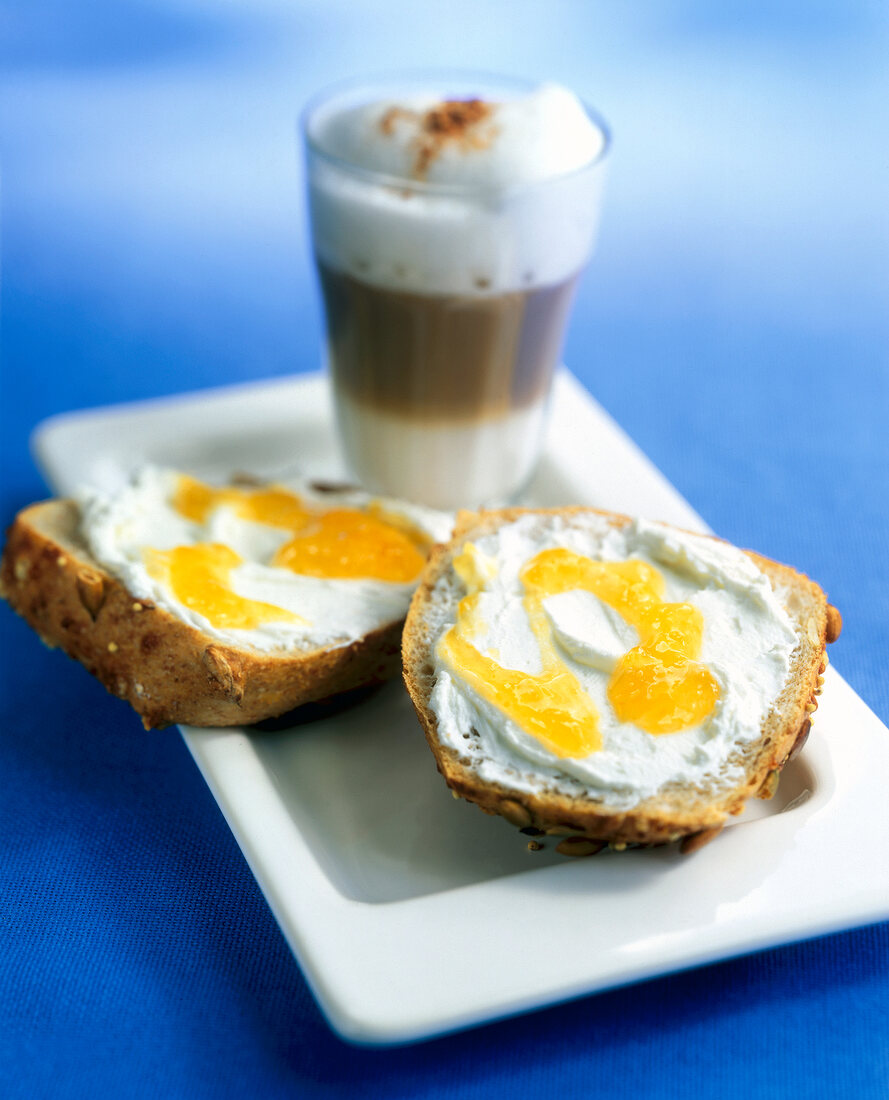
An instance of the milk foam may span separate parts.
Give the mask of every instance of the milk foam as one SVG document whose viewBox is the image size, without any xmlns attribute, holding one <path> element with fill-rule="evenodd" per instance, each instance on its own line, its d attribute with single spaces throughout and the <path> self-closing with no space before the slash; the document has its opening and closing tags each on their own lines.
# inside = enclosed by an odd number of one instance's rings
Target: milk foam
<svg viewBox="0 0 889 1100">
<path fill-rule="evenodd" d="M 329 101 L 314 112 L 307 122 L 310 207 L 315 247 L 321 262 L 376 286 L 419 293 L 490 294 L 555 284 L 575 275 L 587 260 L 594 243 L 606 137 L 569 90 L 547 83 L 531 93 L 489 103 L 491 112 L 477 126 L 476 141 L 446 141 L 430 161 L 421 181 L 416 178 L 414 159 L 424 113 L 448 97 L 435 91 L 355 105 Z M 391 126 L 380 126 L 387 115 L 395 119 Z"/>
</svg>

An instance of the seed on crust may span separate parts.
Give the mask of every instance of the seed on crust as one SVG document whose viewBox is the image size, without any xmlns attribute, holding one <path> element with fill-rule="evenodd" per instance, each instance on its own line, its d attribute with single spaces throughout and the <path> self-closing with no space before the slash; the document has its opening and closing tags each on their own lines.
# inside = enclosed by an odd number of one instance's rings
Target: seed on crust
<svg viewBox="0 0 889 1100">
<path fill-rule="evenodd" d="M 780 769 L 773 769 L 768 772 L 764 781 L 757 793 L 756 797 L 760 799 L 767 800 L 771 799 L 777 791 L 780 777 Z"/>
<path fill-rule="evenodd" d="M 719 825 L 698 832 L 685 837 L 682 841 L 680 847 L 681 854 L 690 854 L 702 848 L 713 840 L 721 833 L 723 826 Z"/>
<path fill-rule="evenodd" d="M 818 703 L 813 699 L 806 704 L 805 708 L 806 712 L 810 714 L 814 713 L 817 709 Z"/>
<path fill-rule="evenodd" d="M 243 699 L 244 687 L 241 676 L 241 670 L 234 662 L 230 660 L 222 649 L 214 645 L 208 645 L 202 655 L 202 661 L 211 682 L 219 687 L 229 700 L 238 703 Z"/>
<path fill-rule="evenodd" d="M 231 476 L 231 485 L 248 488 L 258 487 L 263 484 L 261 479 L 255 475 L 245 471 L 235 471 Z"/>
<path fill-rule="evenodd" d="M 77 575 L 76 584 L 78 595 L 83 606 L 93 621 L 96 620 L 104 604 L 106 596 L 104 578 L 98 573 L 88 569 L 83 569 Z"/>
<path fill-rule="evenodd" d="M 14 564 L 14 575 L 17 581 L 24 582 L 28 575 L 30 568 L 30 561 L 26 558 L 17 558 Z"/>
<path fill-rule="evenodd" d="M 340 481 L 315 480 L 310 483 L 310 488 L 319 493 L 340 493 L 353 491 L 356 489 L 356 485 Z"/>
<path fill-rule="evenodd" d="M 528 810 L 524 806 L 517 802 L 512 800 L 505 800 L 500 803 L 499 810 L 500 814 L 511 824 L 520 828 L 528 826 L 531 822 L 531 816 Z"/>
<path fill-rule="evenodd" d="M 835 642 L 840 635 L 842 628 L 842 617 L 840 611 L 834 606 L 828 603 L 827 610 L 827 619 L 826 640 L 829 644 Z"/>
<path fill-rule="evenodd" d="M 527 845 L 527 850 L 532 852 L 542 850 L 544 846 L 539 842 L 535 840 L 530 840 Z"/>
<path fill-rule="evenodd" d="M 118 651 L 118 644 L 112 641 L 108 643 L 107 648 L 108 652 L 113 654 Z"/>
<path fill-rule="evenodd" d="M 607 845 L 603 842 L 580 836 L 574 836 L 562 840 L 556 847 L 556 851 L 563 855 L 574 857 L 583 857 L 595 855 Z"/>
<path fill-rule="evenodd" d="M 804 746 L 808 738 L 811 727 L 811 720 L 807 718 L 802 724 L 785 763 L 791 762 L 800 752 Z"/>
</svg>

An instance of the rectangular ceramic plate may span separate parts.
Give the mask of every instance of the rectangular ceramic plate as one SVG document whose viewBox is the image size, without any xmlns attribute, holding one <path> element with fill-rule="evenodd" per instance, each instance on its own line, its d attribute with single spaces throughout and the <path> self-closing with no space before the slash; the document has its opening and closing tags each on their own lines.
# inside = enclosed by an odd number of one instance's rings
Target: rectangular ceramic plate
<svg viewBox="0 0 889 1100">
<path fill-rule="evenodd" d="M 756 803 L 713 844 L 689 858 L 671 848 L 568 861 L 553 852 L 553 841 L 533 854 L 513 827 L 452 798 L 438 775 L 403 687 L 395 681 L 351 708 L 280 731 L 182 729 L 183 734 L 332 1027 L 347 1039 L 376 1045 L 420 1039 L 624 983 L 889 916 L 889 822 L 885 810 L 885 778 L 889 772 L 888 731 L 831 668 L 808 747 L 785 772 L 775 800 Z M 328 390 L 322 376 L 309 376 L 53 418 L 35 432 L 35 453 L 49 481 L 63 495 L 84 481 L 112 488 L 144 461 L 177 467 L 214 479 L 239 470 L 268 475 L 342 475 L 331 430 Z M 569 373 L 557 378 L 546 453 L 525 502 L 537 505 L 590 504 L 707 530 L 700 518 Z"/>
</svg>

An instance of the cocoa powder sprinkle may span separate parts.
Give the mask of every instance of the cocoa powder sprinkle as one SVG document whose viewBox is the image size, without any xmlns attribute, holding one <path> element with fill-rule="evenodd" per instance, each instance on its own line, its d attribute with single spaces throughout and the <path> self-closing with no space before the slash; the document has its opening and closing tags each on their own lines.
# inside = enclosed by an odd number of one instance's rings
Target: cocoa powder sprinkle
<svg viewBox="0 0 889 1100">
<path fill-rule="evenodd" d="M 427 111 L 423 118 L 423 129 L 429 133 L 439 134 L 445 137 L 462 137 L 469 128 L 488 116 L 491 111 L 491 105 L 479 99 L 445 101 L 436 107 Z"/>
<path fill-rule="evenodd" d="M 417 117 L 417 113 L 411 110 L 397 106 L 393 106 L 384 113 L 379 122 L 379 127 L 382 133 L 386 136 L 391 136 L 394 131 L 396 121 L 401 118 L 410 120 Z"/>
<path fill-rule="evenodd" d="M 399 120 L 411 121 L 418 125 L 419 133 L 413 144 L 416 150 L 412 172 L 413 177 L 419 180 L 424 179 L 432 162 L 440 153 L 447 143 L 459 144 L 464 150 L 483 149 L 489 146 L 496 132 L 495 127 L 480 127 L 481 123 L 491 116 L 494 105 L 477 98 L 465 100 L 445 100 L 421 114 L 406 108 L 395 106 L 385 111 L 378 123 L 380 131 L 384 136 L 391 137 Z"/>
</svg>

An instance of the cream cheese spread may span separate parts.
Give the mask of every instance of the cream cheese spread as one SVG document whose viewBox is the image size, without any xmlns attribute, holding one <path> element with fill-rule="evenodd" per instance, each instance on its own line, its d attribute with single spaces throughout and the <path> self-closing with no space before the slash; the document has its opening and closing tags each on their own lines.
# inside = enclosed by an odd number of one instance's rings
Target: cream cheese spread
<svg viewBox="0 0 889 1100">
<path fill-rule="evenodd" d="M 540 675 L 542 655 L 523 602 L 522 568 L 541 551 L 560 547 L 603 563 L 639 559 L 655 567 L 665 577 L 665 600 L 692 604 L 702 614 L 704 626 L 699 660 L 719 683 L 719 697 L 710 715 L 693 727 L 655 736 L 631 723 L 617 720 L 606 690 L 617 660 L 637 643 L 636 632 L 613 609 L 587 590 L 566 591 L 544 599 L 543 606 L 562 660 L 597 707 L 603 747 L 581 758 L 555 756 L 542 742 L 474 691 L 456 668 L 436 657 L 436 679 L 430 705 L 438 720 L 439 739 L 468 759 L 482 780 L 529 792 L 552 790 L 601 799 L 617 809 L 628 809 L 670 784 L 718 786 L 738 781 L 742 772 L 731 756 L 760 736 L 762 724 L 782 691 L 798 641 L 793 626 L 768 580 L 749 556 L 733 546 L 639 519 L 620 529 L 593 513 L 565 517 L 529 514 L 474 541 L 476 596 L 474 619 L 478 625 L 471 643 L 503 667 Z M 444 577 L 437 593 L 449 613 L 434 625 L 439 637 L 455 622 L 454 578 Z"/>
<path fill-rule="evenodd" d="M 77 495 L 82 514 L 82 533 L 95 559 L 124 585 L 135 598 L 149 600 L 220 642 L 262 650 L 307 650 L 322 646 L 343 646 L 405 616 L 415 584 L 394 583 L 370 579 L 330 579 L 304 575 L 270 564 L 271 558 L 292 535 L 287 530 L 243 518 L 230 505 L 215 506 L 201 523 L 187 519 L 172 506 L 179 475 L 169 470 L 146 466 L 120 493 L 108 494 L 86 487 Z M 272 605 L 294 614 L 294 621 L 269 621 L 249 630 L 219 628 L 175 597 L 171 589 L 146 569 L 145 550 L 162 551 L 209 542 L 227 546 L 243 560 L 231 573 L 231 588 L 239 597 Z M 354 491 L 318 493 L 307 484 L 288 482 L 286 486 L 309 506 L 365 510 L 373 501 L 393 520 L 400 520 L 433 542 L 448 540 L 452 526 L 451 515 Z"/>
</svg>

